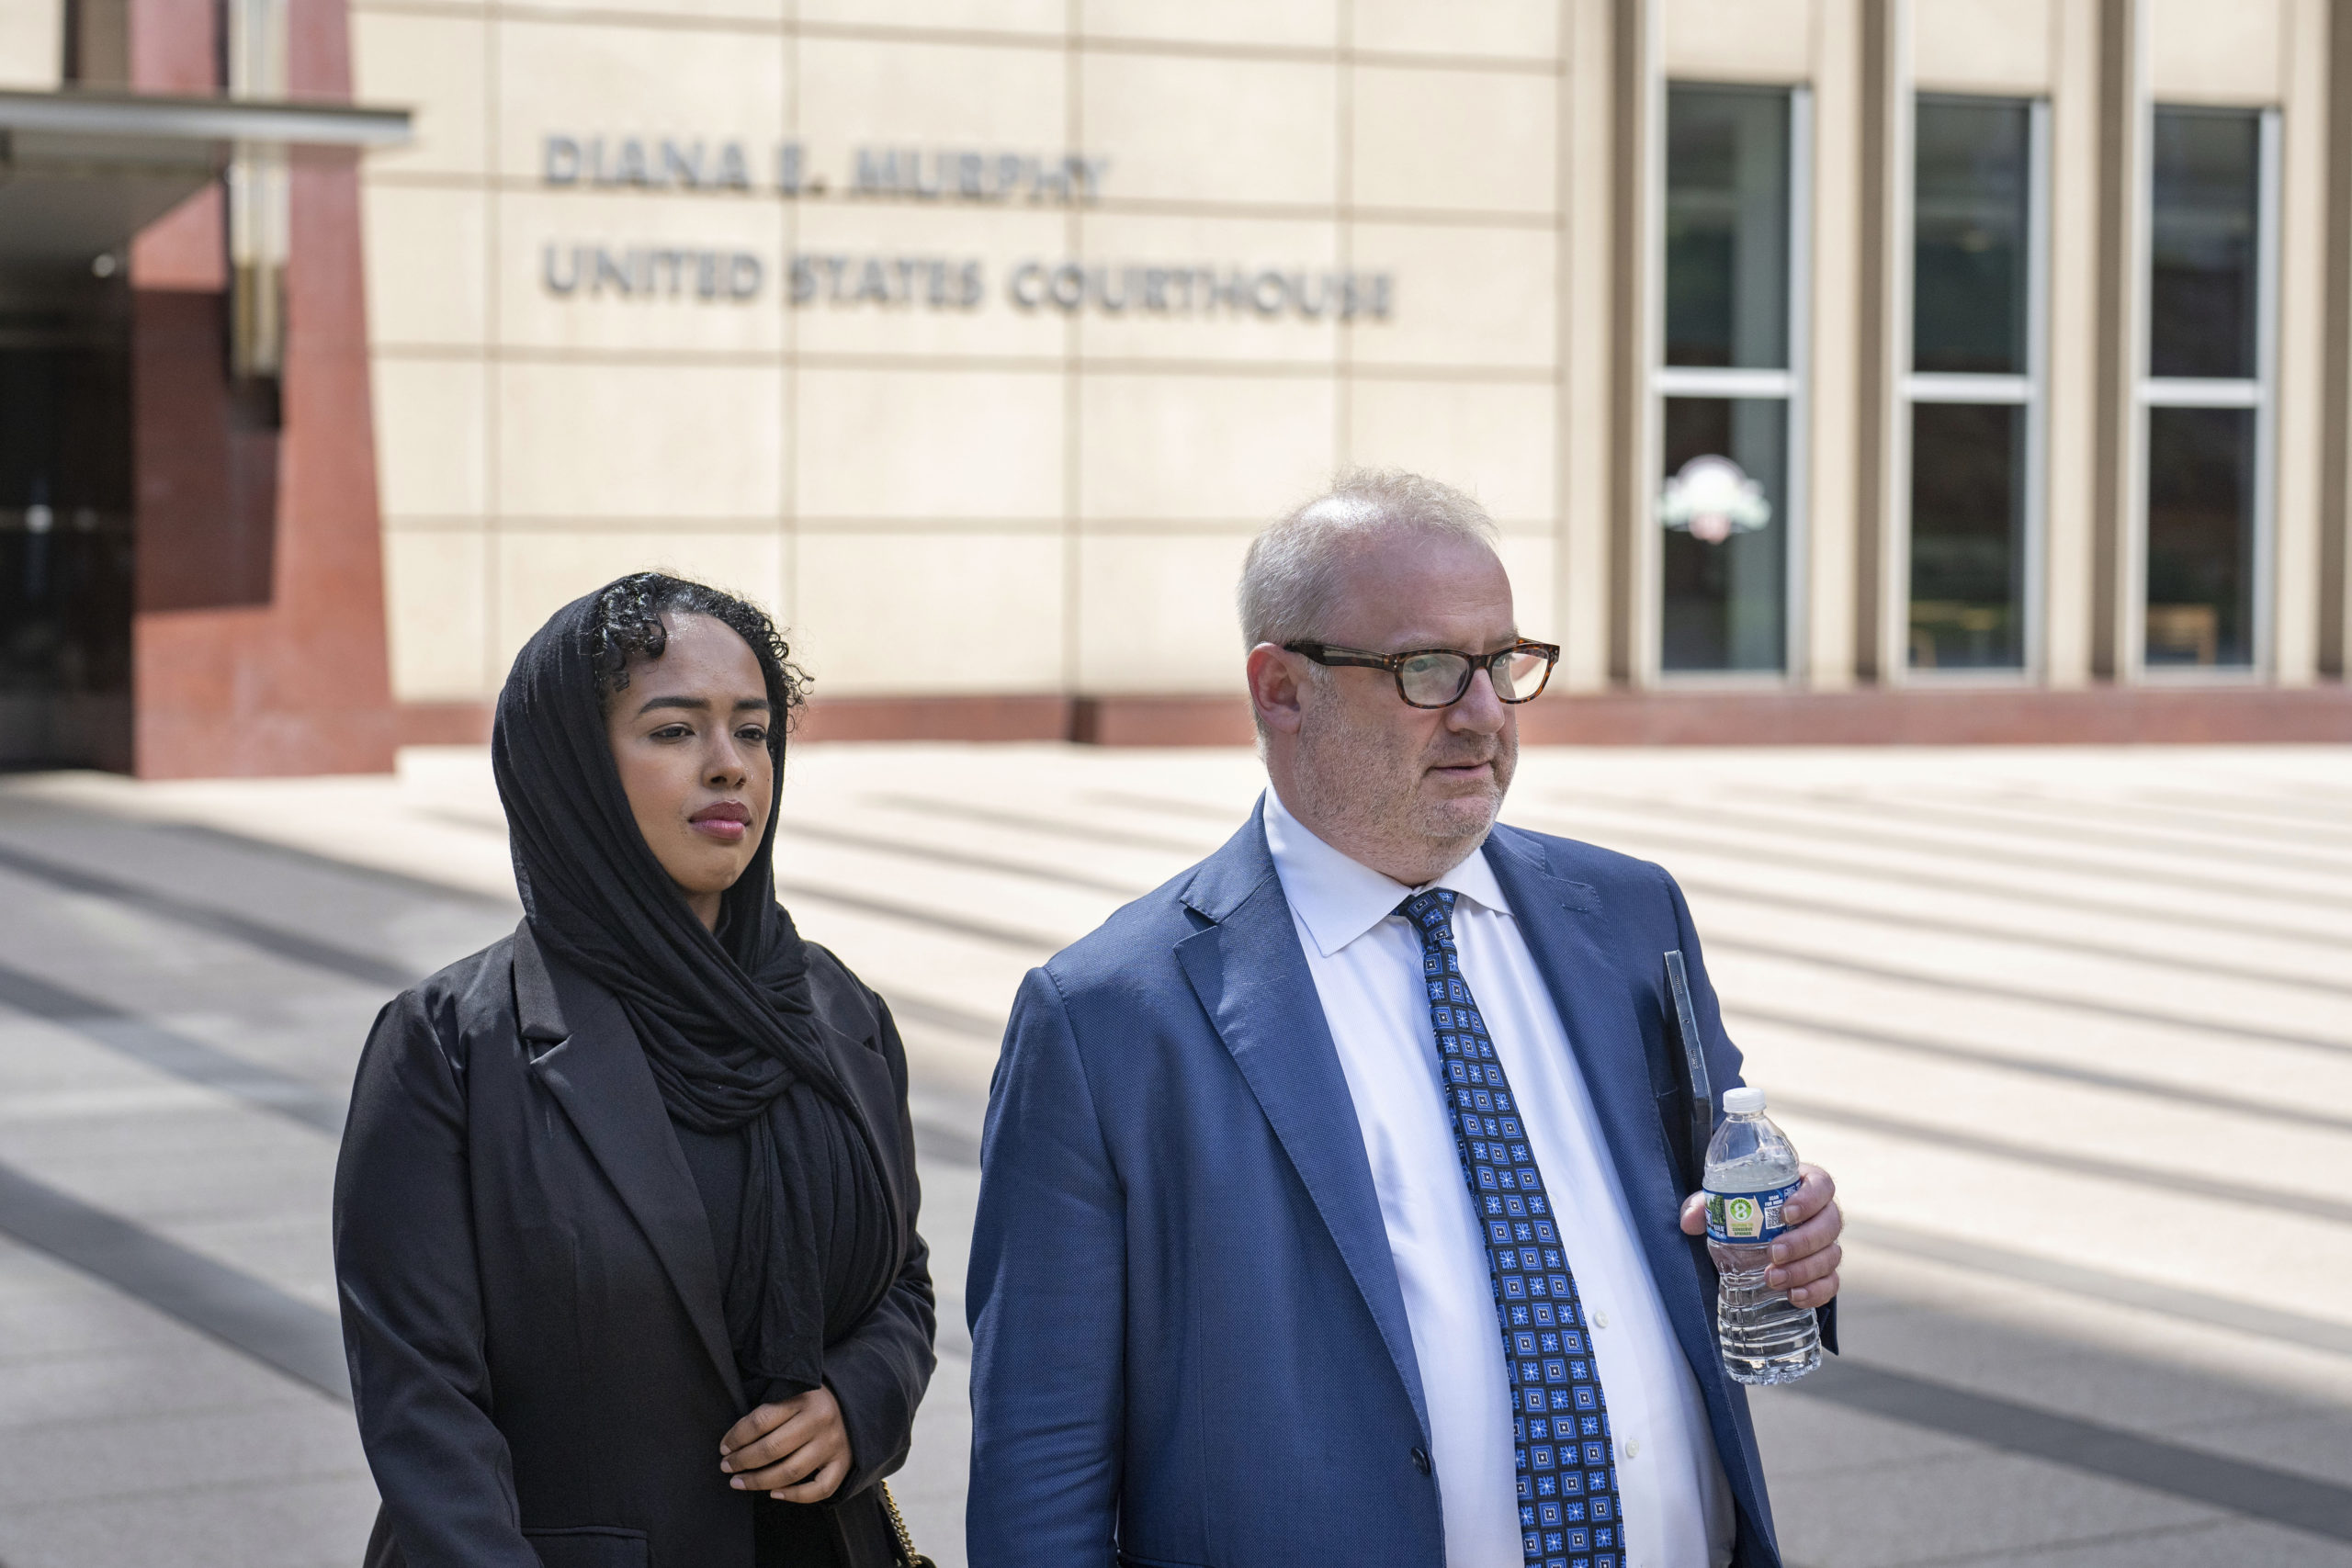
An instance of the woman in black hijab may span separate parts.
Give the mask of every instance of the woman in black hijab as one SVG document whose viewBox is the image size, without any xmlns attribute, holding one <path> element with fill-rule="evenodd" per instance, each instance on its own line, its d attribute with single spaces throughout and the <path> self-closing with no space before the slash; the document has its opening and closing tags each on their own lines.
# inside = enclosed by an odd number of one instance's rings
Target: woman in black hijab
<svg viewBox="0 0 2352 1568">
<path fill-rule="evenodd" d="M 522 649 L 499 701 L 492 751 L 526 918 L 513 935 L 405 992 L 379 1015 L 360 1064 L 336 1178 L 334 1235 L 344 1325 L 362 1438 L 384 1502 L 367 1561 L 418 1568 L 881 1568 L 899 1557 L 877 1481 L 901 1464 L 933 1364 L 933 1301 L 922 1239 L 903 1048 L 886 1006 L 827 950 L 803 941 L 775 900 L 770 860 L 786 725 L 800 682 L 768 617 L 742 601 L 661 574 L 638 574 L 567 605 Z"/>
</svg>

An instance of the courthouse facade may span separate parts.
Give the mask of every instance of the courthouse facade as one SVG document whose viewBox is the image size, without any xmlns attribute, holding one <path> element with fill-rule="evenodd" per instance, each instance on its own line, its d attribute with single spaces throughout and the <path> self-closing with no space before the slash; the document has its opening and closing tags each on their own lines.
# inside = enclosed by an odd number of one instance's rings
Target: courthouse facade
<svg viewBox="0 0 2352 1568">
<path fill-rule="evenodd" d="M 380 765 L 397 741 L 476 739 L 513 651 L 556 604 L 622 570 L 663 564 L 773 605 L 816 680 L 815 736 L 1188 741 L 1246 737 L 1230 590 L 1250 533 L 1346 465 L 1405 465 L 1471 490 L 1498 519 L 1524 630 L 1566 650 L 1531 733 L 1584 739 L 2352 739 L 2346 662 L 2352 370 L 2352 4 L 2292 0 L 62 0 L 0 40 L 0 116 L 211 89 L 273 36 L 290 63 L 235 96 L 362 107 L 212 136 L 227 179 L 85 258 L 72 290 L 126 369 L 77 435 L 134 478 L 86 501 L 23 440 L 0 452 L 0 757 L 107 761 L 153 773 Z M 271 171 L 289 189 L 280 276 L 242 262 Z M 74 604 L 55 585 L 74 507 L 96 518 Z M 187 408 L 226 433 L 192 457 Z M 0 237 L 0 281 L 28 268 Z"/>
</svg>

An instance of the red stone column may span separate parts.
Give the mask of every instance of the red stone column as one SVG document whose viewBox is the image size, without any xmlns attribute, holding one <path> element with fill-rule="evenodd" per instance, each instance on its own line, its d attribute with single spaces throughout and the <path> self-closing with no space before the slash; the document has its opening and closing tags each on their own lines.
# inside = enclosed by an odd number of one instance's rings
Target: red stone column
<svg viewBox="0 0 2352 1568">
<path fill-rule="evenodd" d="M 392 762 L 396 723 L 390 685 L 365 310 L 356 153 L 298 149 L 291 171 L 287 351 L 277 415 L 227 376 L 223 200 L 215 186 L 144 231 L 132 249 L 134 460 L 138 469 L 133 645 L 136 772 L 149 777 L 388 771 Z M 213 0 L 132 0 L 132 82 L 156 93 L 215 91 L 217 8 Z M 347 101 L 351 93 L 345 0 L 289 0 L 291 96 Z"/>
</svg>

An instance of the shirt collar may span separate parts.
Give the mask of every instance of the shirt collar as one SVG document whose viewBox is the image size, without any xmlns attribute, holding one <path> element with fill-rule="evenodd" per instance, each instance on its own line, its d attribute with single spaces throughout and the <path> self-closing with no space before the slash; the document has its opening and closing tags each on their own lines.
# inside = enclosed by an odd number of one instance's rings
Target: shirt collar
<svg viewBox="0 0 2352 1568">
<path fill-rule="evenodd" d="M 1268 845 L 1287 900 L 1323 957 L 1329 958 L 1391 916 L 1403 899 L 1428 887 L 1442 887 L 1494 912 L 1510 915 L 1510 905 L 1482 852 L 1477 851 L 1422 888 L 1410 888 L 1352 859 L 1317 837 L 1290 812 L 1271 786 L 1263 792 L 1263 820 Z"/>
</svg>

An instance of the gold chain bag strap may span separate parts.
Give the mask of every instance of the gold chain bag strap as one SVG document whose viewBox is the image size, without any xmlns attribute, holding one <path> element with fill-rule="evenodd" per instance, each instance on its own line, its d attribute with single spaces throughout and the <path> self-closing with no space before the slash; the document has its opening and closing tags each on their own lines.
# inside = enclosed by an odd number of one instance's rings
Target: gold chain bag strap
<svg viewBox="0 0 2352 1568">
<path fill-rule="evenodd" d="M 895 1536 L 898 1557 L 902 1568 L 937 1568 L 933 1560 L 916 1551 L 902 1514 L 887 1483 L 879 1483 L 881 1500 Z"/>
</svg>

